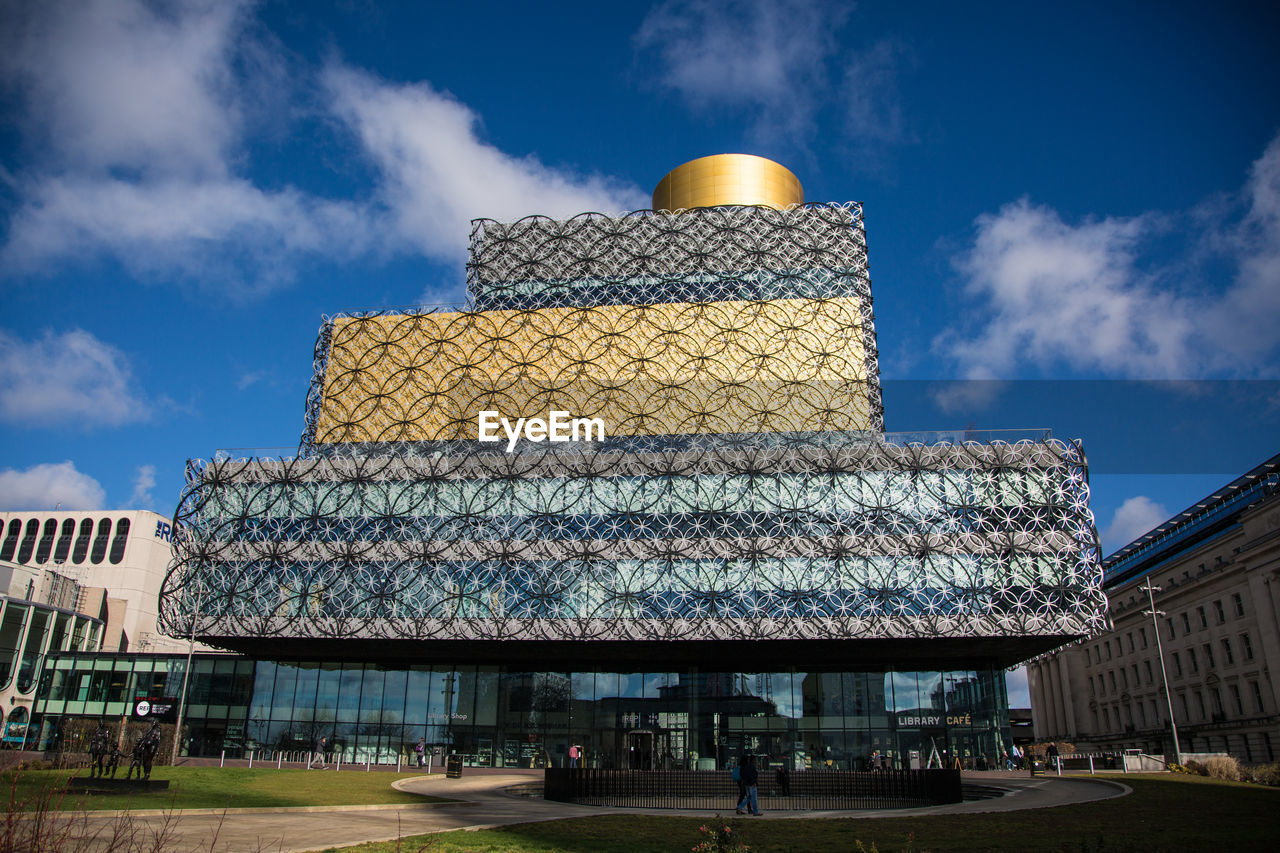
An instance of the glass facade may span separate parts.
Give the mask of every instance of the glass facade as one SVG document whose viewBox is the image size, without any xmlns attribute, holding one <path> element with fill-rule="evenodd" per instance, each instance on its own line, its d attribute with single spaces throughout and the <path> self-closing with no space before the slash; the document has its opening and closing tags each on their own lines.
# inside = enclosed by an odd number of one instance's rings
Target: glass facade
<svg viewBox="0 0 1280 853">
<path fill-rule="evenodd" d="M 409 754 L 419 738 L 474 767 L 565 767 L 570 744 L 583 748 L 585 767 L 723 769 L 728 761 L 749 752 L 800 769 L 864 769 L 876 752 L 891 766 L 906 767 L 915 755 L 922 763 L 975 766 L 994 760 L 1009 743 L 1002 670 L 833 672 L 792 669 L 770 672 L 705 672 L 688 668 L 665 672 L 525 671 L 496 666 L 395 666 L 364 663 L 265 661 L 222 655 L 195 656 L 189 687 L 184 754 L 237 757 L 306 753 L 322 734 L 344 762 L 392 764 Z M 80 654 L 55 657 L 44 668 L 37 707 L 43 748 L 64 716 L 125 717 L 135 696 L 180 697 L 185 656 Z"/>
</svg>

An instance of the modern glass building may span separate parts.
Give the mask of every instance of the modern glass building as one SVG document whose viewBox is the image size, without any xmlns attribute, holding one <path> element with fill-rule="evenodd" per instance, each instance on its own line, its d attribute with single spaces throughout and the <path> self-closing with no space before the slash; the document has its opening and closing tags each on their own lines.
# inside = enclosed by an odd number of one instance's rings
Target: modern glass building
<svg viewBox="0 0 1280 853">
<path fill-rule="evenodd" d="M 561 763 L 571 742 L 599 766 L 712 768 L 748 750 L 801 768 L 858 767 L 876 751 L 904 764 L 911 752 L 973 760 L 1008 746 L 1002 669 L 1106 623 L 1082 448 L 1043 436 L 1020 441 L 906 440 L 885 433 L 861 205 L 803 204 L 797 179 L 775 163 L 738 154 L 686 163 L 661 182 L 652 212 L 474 224 L 468 268 L 470 303 L 462 310 L 368 312 L 328 318 L 320 331 L 302 444 L 294 458 L 217 458 L 192 463 L 175 524 L 183 531 L 160 601 L 166 630 L 243 654 L 231 665 L 252 686 L 243 702 L 191 701 L 192 749 L 276 748 L 326 734 L 356 755 L 383 755 L 424 737 L 479 764 Z M 79 673 L 80 657 L 56 664 Z"/>
</svg>

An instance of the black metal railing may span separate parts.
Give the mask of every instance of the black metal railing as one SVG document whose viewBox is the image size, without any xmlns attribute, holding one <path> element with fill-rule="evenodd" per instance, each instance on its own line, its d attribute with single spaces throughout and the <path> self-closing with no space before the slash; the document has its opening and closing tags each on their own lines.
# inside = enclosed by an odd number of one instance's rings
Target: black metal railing
<svg viewBox="0 0 1280 853">
<path fill-rule="evenodd" d="M 829 770 L 793 772 L 783 781 L 773 771 L 764 770 L 757 788 L 761 808 L 775 810 L 831 810 L 904 808 L 962 802 L 961 773 L 957 770 L 896 770 L 881 772 L 864 772 Z M 738 800 L 738 786 L 727 771 L 664 771 L 546 768 L 544 779 L 544 799 L 583 804 L 621 807 L 723 810 L 734 808 Z"/>
</svg>

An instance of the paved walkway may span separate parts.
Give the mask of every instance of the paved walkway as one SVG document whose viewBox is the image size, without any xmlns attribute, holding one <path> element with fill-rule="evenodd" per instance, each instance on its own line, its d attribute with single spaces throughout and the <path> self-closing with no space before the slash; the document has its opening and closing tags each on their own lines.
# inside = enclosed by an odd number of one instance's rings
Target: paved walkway
<svg viewBox="0 0 1280 853">
<path fill-rule="evenodd" d="M 297 853 L 426 833 L 615 813 L 707 817 L 708 811 L 603 808 L 557 803 L 513 795 L 504 788 L 541 781 L 542 771 L 470 773 L 457 780 L 438 774 L 401 780 L 395 786 L 405 791 L 459 799 L 458 803 L 397 806 L 361 806 L 296 809 L 257 809 L 229 810 L 225 815 L 207 810 L 186 810 L 168 819 L 156 812 L 135 813 L 132 819 L 144 839 L 163 829 L 171 843 L 164 849 L 216 853 Z M 777 811 L 764 813 L 767 820 L 825 817 L 855 818 L 993 812 L 1050 807 L 1105 799 L 1126 794 L 1130 789 L 1114 781 L 1028 776 L 993 772 L 965 774 L 965 782 L 1009 790 L 1004 797 L 926 808 L 856 811 Z M 115 816 L 84 812 L 78 817 L 80 833 L 110 833 Z M 92 844 L 81 843 L 77 849 L 94 849 Z"/>
</svg>

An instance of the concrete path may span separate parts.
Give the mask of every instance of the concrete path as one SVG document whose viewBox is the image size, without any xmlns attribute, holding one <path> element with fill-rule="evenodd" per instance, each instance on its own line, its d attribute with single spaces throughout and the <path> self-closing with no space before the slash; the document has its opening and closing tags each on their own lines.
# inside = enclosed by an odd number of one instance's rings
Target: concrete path
<svg viewBox="0 0 1280 853">
<path fill-rule="evenodd" d="M 214 813 L 207 810 L 176 811 L 170 818 L 156 812 L 134 813 L 131 819 L 142 839 L 163 831 L 170 842 L 165 850 L 217 853 L 297 853 L 426 833 L 616 813 L 707 817 L 708 811 L 624 809 L 563 804 L 514 795 L 504 789 L 541 780 L 541 771 L 472 773 L 450 780 L 439 774 L 402 780 L 394 784 L 404 791 L 459 799 L 459 803 L 398 806 L 363 806 L 298 809 L 248 809 Z M 1052 777 L 1031 779 L 1023 775 L 992 773 L 965 774 L 965 782 L 1006 789 L 1009 793 L 999 798 L 925 808 L 858 811 L 769 811 L 760 819 L 855 818 L 991 812 L 1041 808 L 1105 799 L 1129 793 L 1129 788 L 1112 780 L 1088 780 Z M 76 816 L 80 850 L 105 849 L 104 840 L 118 824 L 117 816 L 83 812 Z M 85 837 L 96 833 L 96 845 Z"/>
</svg>

